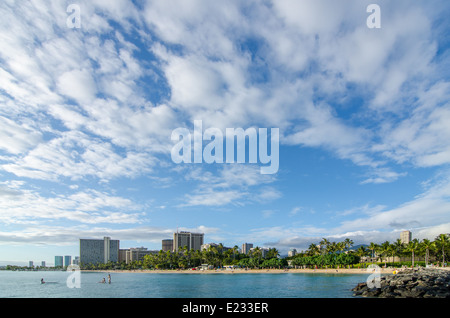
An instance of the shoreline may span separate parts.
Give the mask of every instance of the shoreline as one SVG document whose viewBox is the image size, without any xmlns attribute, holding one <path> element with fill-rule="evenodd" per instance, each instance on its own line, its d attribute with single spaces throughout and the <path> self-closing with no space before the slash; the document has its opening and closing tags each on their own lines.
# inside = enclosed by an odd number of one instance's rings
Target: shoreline
<svg viewBox="0 0 450 318">
<path fill-rule="evenodd" d="M 232 270 L 228 269 L 208 270 L 152 270 L 145 270 L 140 269 L 134 270 L 82 270 L 82 272 L 117 273 L 133 273 L 168 274 L 284 274 L 288 273 L 331 274 L 362 274 L 369 275 L 376 272 L 374 268 L 350 269 L 343 268 L 339 269 L 291 269 L 287 270 L 283 269 L 236 269 Z M 406 269 L 388 268 L 379 268 L 379 274 L 393 274 L 395 271 L 400 273 Z M 437 269 L 450 270 L 450 268 L 435 268 Z"/>
</svg>

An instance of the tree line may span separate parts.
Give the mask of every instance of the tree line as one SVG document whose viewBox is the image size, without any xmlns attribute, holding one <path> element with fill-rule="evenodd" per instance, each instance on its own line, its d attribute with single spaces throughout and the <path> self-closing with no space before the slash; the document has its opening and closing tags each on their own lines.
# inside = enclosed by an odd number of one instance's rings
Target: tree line
<svg viewBox="0 0 450 318">
<path fill-rule="evenodd" d="M 195 268 L 205 264 L 215 268 L 232 265 L 239 267 L 260 268 L 281 268 L 287 266 L 287 262 L 284 258 L 280 258 L 279 251 L 275 248 L 270 248 L 264 254 L 262 248 L 256 247 L 246 254 L 240 252 L 238 246 L 231 248 L 225 248 L 222 243 L 217 246 L 212 246 L 203 250 L 197 250 L 189 249 L 185 246 L 180 248 L 178 252 L 166 251 L 161 250 L 157 253 L 145 255 L 142 260 L 137 261 L 133 261 L 128 264 L 124 262 L 120 263 L 109 262 L 105 264 L 81 264 L 81 269 L 97 269 L 101 270 L 114 269 L 132 270 L 135 269 L 182 269 Z"/>
<path fill-rule="evenodd" d="M 317 244 L 311 244 L 306 251 L 291 258 L 293 265 L 302 266 L 328 266 L 353 265 L 361 262 L 361 260 L 368 260 L 373 263 L 378 261 L 383 262 L 386 267 L 389 259 L 393 264 L 395 257 L 404 258 L 410 258 L 413 268 L 415 264 L 416 257 L 420 256 L 425 258 L 425 265 L 429 264 L 431 260 L 438 262 L 442 265 L 445 264 L 450 252 L 450 234 L 440 234 L 432 241 L 428 239 L 419 240 L 415 239 L 406 244 L 402 243 L 399 239 L 392 243 L 388 241 L 378 244 L 372 242 L 366 246 L 362 245 L 356 249 L 350 250 L 354 243 L 348 238 L 341 242 L 332 242 L 324 238 Z"/>
<path fill-rule="evenodd" d="M 356 253 L 361 256 L 369 256 L 380 260 L 384 259 L 384 262 L 385 266 L 390 258 L 393 262 L 395 257 L 410 257 L 412 266 L 414 267 L 416 258 L 418 256 L 424 257 L 425 261 L 425 265 L 427 265 L 433 260 L 441 265 L 445 265 L 448 259 L 448 256 L 450 252 L 450 234 L 439 234 L 433 241 L 426 239 L 421 240 L 415 239 L 406 244 L 402 243 L 400 239 L 398 239 L 392 243 L 386 241 L 380 244 L 370 243 L 368 247 L 362 246 L 356 250 Z"/>
<path fill-rule="evenodd" d="M 426 239 L 421 240 L 415 239 L 407 244 L 402 244 L 399 239 L 392 243 L 386 241 L 380 244 L 372 243 L 366 246 L 361 246 L 356 249 L 352 249 L 354 242 L 348 238 L 340 242 L 334 242 L 324 238 L 317 244 L 310 244 L 307 250 L 290 257 L 281 258 L 279 251 L 275 248 L 270 248 L 263 257 L 263 249 L 257 247 L 251 250 L 249 254 L 240 253 L 238 246 L 227 249 L 221 244 L 202 250 L 193 250 L 183 246 L 177 253 L 161 250 L 157 253 L 145 255 L 142 260 L 132 262 L 128 264 L 123 263 L 89 264 L 81 264 L 81 269 L 185 269 L 197 267 L 207 264 L 215 268 L 231 265 L 247 268 L 284 268 L 288 266 L 313 267 L 332 267 L 361 265 L 363 261 L 384 263 L 385 267 L 388 261 L 393 262 L 395 257 L 410 258 L 413 267 L 418 256 L 425 258 L 425 264 L 429 264 L 432 260 L 441 264 L 445 264 L 450 254 L 450 234 L 440 234 L 433 241 Z"/>
<path fill-rule="evenodd" d="M 185 247 L 180 248 L 178 253 L 160 251 L 156 254 L 145 255 L 142 262 L 143 268 L 166 269 L 182 269 L 198 267 L 203 264 L 207 264 L 215 268 L 220 268 L 226 265 L 233 265 L 243 267 L 261 268 L 286 266 L 288 264 L 284 260 L 279 258 L 279 251 L 275 248 L 270 248 L 264 256 L 261 248 L 257 247 L 251 250 L 249 254 L 240 253 L 238 246 L 228 249 L 224 248 L 223 243 L 216 246 L 211 246 L 201 251 L 189 249 Z"/>
</svg>

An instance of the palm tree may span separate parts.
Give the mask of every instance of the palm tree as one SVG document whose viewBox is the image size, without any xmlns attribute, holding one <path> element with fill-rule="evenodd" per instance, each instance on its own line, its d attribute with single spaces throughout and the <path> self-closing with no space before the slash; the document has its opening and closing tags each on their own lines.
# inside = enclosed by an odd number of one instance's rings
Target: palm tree
<svg viewBox="0 0 450 318">
<path fill-rule="evenodd" d="M 385 258 L 385 268 L 387 265 L 387 256 L 389 252 L 390 243 L 388 241 L 384 241 L 379 247 L 380 255 L 384 256 Z"/>
<path fill-rule="evenodd" d="M 367 256 L 368 251 L 364 246 L 360 246 L 356 251 L 356 255 L 360 257 L 360 263 L 363 256 Z"/>
<path fill-rule="evenodd" d="M 411 241 L 406 245 L 405 250 L 412 253 L 412 267 L 414 267 L 414 260 L 415 250 L 416 252 L 419 248 L 419 243 L 418 239 L 415 239 Z"/>
<path fill-rule="evenodd" d="M 378 245 L 372 242 L 369 245 L 368 249 L 372 251 L 371 255 L 372 261 L 373 263 L 374 253 L 375 251 L 378 247 Z"/>
<path fill-rule="evenodd" d="M 435 248 L 435 242 L 433 242 L 427 239 L 423 239 L 421 243 L 420 242 L 421 248 L 423 248 L 425 251 L 425 260 L 427 266 L 428 264 L 429 258 L 429 254 L 430 250 L 434 250 Z"/>
<path fill-rule="evenodd" d="M 393 244 L 395 248 L 396 255 L 400 257 L 399 258 L 402 256 L 404 248 L 404 243 L 399 239 L 397 239 Z"/>
<path fill-rule="evenodd" d="M 223 261 L 224 257 L 223 253 L 223 249 L 224 249 L 223 243 L 219 243 L 217 247 L 217 256 L 219 263 L 220 268 L 223 264 Z"/>
<path fill-rule="evenodd" d="M 338 244 L 335 242 L 331 242 L 327 247 L 326 251 L 327 253 L 327 254 L 336 252 L 337 250 L 338 252 Z"/>
<path fill-rule="evenodd" d="M 235 260 L 235 254 L 238 253 L 239 249 L 239 248 L 236 244 L 232 249 L 233 256 L 233 260 Z"/>
<path fill-rule="evenodd" d="M 258 268 L 262 257 L 262 251 L 257 245 L 252 251 L 251 255 L 252 261 L 255 267 L 258 266 Z"/>
<path fill-rule="evenodd" d="M 449 235 L 447 234 L 441 234 L 435 238 L 435 240 L 436 244 L 441 246 L 442 248 L 442 266 L 445 266 L 445 246 L 448 242 L 449 244 Z"/>
<path fill-rule="evenodd" d="M 209 252 L 210 261 L 214 266 L 215 267 L 216 267 L 221 264 L 220 263 L 218 255 L 219 253 L 216 247 L 212 246 L 211 246 L 208 248 L 210 253 Z"/>
<path fill-rule="evenodd" d="M 345 242 L 339 242 L 337 243 L 336 244 L 336 249 L 337 251 L 342 253 L 345 249 L 346 251 L 346 246 Z"/>
<path fill-rule="evenodd" d="M 320 248 L 321 253 L 328 252 L 328 246 L 330 245 L 330 241 L 325 238 L 324 238 L 319 242 Z"/>
<path fill-rule="evenodd" d="M 352 247 L 354 243 L 351 239 L 347 238 L 346 238 L 343 243 L 344 243 L 346 251 L 347 250 L 348 250 Z"/>
<path fill-rule="evenodd" d="M 274 258 L 278 258 L 279 254 L 280 255 L 278 250 L 275 248 L 270 248 L 267 254 L 266 258 L 269 259 Z"/>
<path fill-rule="evenodd" d="M 389 246 L 387 250 L 388 254 L 390 254 L 392 257 L 392 262 L 394 262 L 394 259 L 397 252 L 397 248 L 396 248 L 395 244 L 389 244 Z"/>
<path fill-rule="evenodd" d="M 320 250 L 318 246 L 317 245 L 312 243 L 308 248 L 307 253 L 307 255 L 313 256 L 318 255 L 320 254 Z"/>
</svg>

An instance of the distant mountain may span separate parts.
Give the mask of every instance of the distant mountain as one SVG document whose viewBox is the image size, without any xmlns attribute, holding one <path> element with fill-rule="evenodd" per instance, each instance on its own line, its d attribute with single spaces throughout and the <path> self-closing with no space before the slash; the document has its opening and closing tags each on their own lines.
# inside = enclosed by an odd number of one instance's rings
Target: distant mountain
<svg viewBox="0 0 450 318">
<path fill-rule="evenodd" d="M 366 248 L 368 248 L 369 245 L 365 244 L 358 244 L 360 245 L 355 245 L 350 248 L 350 250 L 354 250 L 356 251 L 359 247 L 364 246 Z"/>
</svg>

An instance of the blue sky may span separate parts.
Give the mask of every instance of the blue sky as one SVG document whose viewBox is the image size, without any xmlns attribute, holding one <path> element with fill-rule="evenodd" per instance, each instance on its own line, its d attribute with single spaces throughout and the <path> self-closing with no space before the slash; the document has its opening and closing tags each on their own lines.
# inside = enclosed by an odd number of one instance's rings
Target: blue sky
<svg viewBox="0 0 450 318">
<path fill-rule="evenodd" d="M 368 1 L 154 1 L 5 1 L 0 6 L 0 262 L 53 261 L 55 255 L 78 255 L 78 238 L 119 238 L 122 248 L 144 246 L 155 250 L 178 229 L 205 233 L 205 241 L 232 246 L 248 242 L 286 252 L 293 247 L 302 250 L 325 237 L 337 241 L 350 237 L 356 244 L 397 240 L 401 230 L 412 230 L 413 237 L 434 239 L 438 234 L 450 232 L 450 109 L 448 1 Z M 203 128 L 279 128 L 279 168 L 276 174 L 260 174 L 260 163 L 175 164 L 171 159 L 172 131 L 180 127 L 193 131 L 194 120 L 202 120 Z M 379 4 L 382 28 L 367 28 L 368 4 Z M 80 28 L 68 28 L 67 20 L 74 11 L 66 11 L 71 3 L 79 7 Z"/>
</svg>

